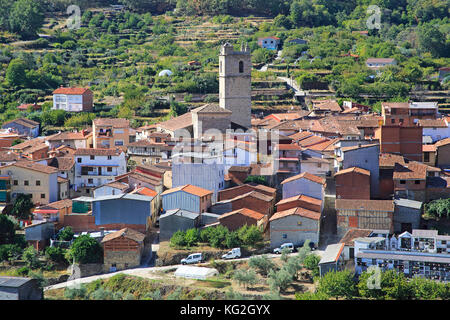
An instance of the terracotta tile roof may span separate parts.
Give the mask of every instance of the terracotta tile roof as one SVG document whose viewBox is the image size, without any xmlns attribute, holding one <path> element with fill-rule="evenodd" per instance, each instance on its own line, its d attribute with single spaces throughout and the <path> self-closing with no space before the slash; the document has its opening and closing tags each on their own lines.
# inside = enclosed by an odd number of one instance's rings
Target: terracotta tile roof
<svg viewBox="0 0 450 320">
<path fill-rule="evenodd" d="M 395 154 L 385 153 L 380 153 L 379 160 L 379 164 L 380 168 L 392 168 L 394 167 L 396 163 L 404 164 L 405 162 L 405 160 L 403 156 Z"/>
<path fill-rule="evenodd" d="M 107 186 L 117 189 L 118 189 L 122 191 L 127 190 L 129 187 L 129 185 L 125 183 L 117 181 L 113 181 L 99 186 L 94 189 L 98 189 L 102 187 Z"/>
<path fill-rule="evenodd" d="M 43 139 L 38 138 L 34 138 L 34 139 L 27 140 L 23 142 L 13 146 L 11 146 L 12 151 L 13 150 L 18 150 L 23 151 L 30 148 L 40 145 L 45 145 L 45 143 Z"/>
<path fill-rule="evenodd" d="M 57 182 L 60 183 L 64 183 L 70 181 L 66 178 L 63 178 L 59 176 L 57 178 Z"/>
<path fill-rule="evenodd" d="M 221 215 L 218 219 L 220 220 L 226 217 L 230 217 L 229 216 L 238 214 L 246 216 L 252 218 L 256 220 L 260 220 L 264 218 L 265 215 L 263 214 L 247 208 L 242 208 L 238 210 L 237 210 L 227 213 Z"/>
<path fill-rule="evenodd" d="M 394 212 L 394 200 L 374 200 L 352 199 L 336 199 L 335 204 L 336 210 L 351 210 L 374 211 L 379 211 Z"/>
<path fill-rule="evenodd" d="M 309 210 L 299 207 L 295 208 L 293 208 L 286 210 L 274 213 L 270 219 L 268 220 L 271 221 L 276 220 L 282 218 L 293 215 L 298 215 L 307 218 L 315 220 L 320 220 L 321 214 L 318 212 L 313 211 Z"/>
<path fill-rule="evenodd" d="M 271 202 L 273 199 L 274 198 L 256 191 L 250 191 L 250 192 L 240 195 L 232 199 L 226 201 L 233 201 L 249 197 L 258 198 L 256 199 L 262 200 L 267 202 Z"/>
<path fill-rule="evenodd" d="M 307 172 L 303 172 L 303 173 L 290 177 L 281 182 L 281 184 L 284 184 L 293 181 L 303 178 L 304 178 L 313 182 L 318 183 L 324 185 L 326 181 L 326 179 L 317 176 Z"/>
<path fill-rule="evenodd" d="M 420 119 L 418 122 L 420 126 L 427 128 L 447 128 L 448 126 L 448 125 L 445 120 L 446 119 Z"/>
<path fill-rule="evenodd" d="M 299 141 L 298 144 L 303 147 L 309 147 L 314 145 L 323 143 L 331 140 L 329 139 L 324 137 L 320 137 L 316 135 L 313 135 Z"/>
<path fill-rule="evenodd" d="M 422 151 L 425 152 L 435 152 L 436 150 L 436 145 L 430 144 L 432 145 L 423 145 L 422 147 Z"/>
<path fill-rule="evenodd" d="M 233 112 L 231 111 L 220 107 L 219 104 L 206 104 L 202 106 L 194 109 L 190 112 L 199 113 L 221 113 L 230 114 Z"/>
<path fill-rule="evenodd" d="M 15 167 L 27 169 L 40 172 L 42 173 L 49 174 L 57 173 L 58 171 L 56 168 L 49 166 L 44 165 L 30 161 L 18 161 L 18 162 L 2 167 L 3 168 L 11 166 L 15 166 Z"/>
<path fill-rule="evenodd" d="M 343 243 L 347 246 L 354 246 L 354 239 L 362 237 L 369 237 L 372 232 L 372 230 L 368 229 L 349 229 L 341 239 L 339 243 Z"/>
<path fill-rule="evenodd" d="M 235 172 L 239 172 L 250 173 L 251 169 L 251 167 L 247 166 L 231 166 L 228 171 Z"/>
<path fill-rule="evenodd" d="M 157 196 L 157 192 L 149 188 L 145 187 L 141 187 L 141 188 L 136 189 L 131 192 L 130 193 L 143 195 L 152 197 L 156 197 Z"/>
<path fill-rule="evenodd" d="M 289 137 L 296 141 L 299 141 L 304 139 L 313 135 L 314 134 L 308 131 L 302 131 L 291 135 L 289 135 Z"/>
<path fill-rule="evenodd" d="M 127 128 L 130 126 L 130 122 L 128 119 L 120 118 L 97 118 L 92 122 L 97 126 L 106 126 L 116 128 Z"/>
<path fill-rule="evenodd" d="M 338 142 L 339 140 L 340 139 L 337 138 L 333 139 L 322 142 L 305 147 L 307 149 L 309 149 L 317 151 L 324 151 L 332 146 Z"/>
<path fill-rule="evenodd" d="M 50 159 L 49 158 L 48 165 L 53 167 L 58 168 L 59 171 L 70 171 L 73 167 L 75 164 L 74 158 L 72 157 L 54 157 Z"/>
<path fill-rule="evenodd" d="M 366 62 L 369 63 L 391 63 L 395 61 L 395 59 L 391 58 L 367 58 Z"/>
<path fill-rule="evenodd" d="M 342 109 L 337 102 L 338 101 L 332 100 L 314 100 L 312 101 L 313 105 L 313 110 L 325 111 L 340 112 L 342 111 Z"/>
<path fill-rule="evenodd" d="M 440 171 L 440 169 L 426 165 L 422 163 L 414 161 L 410 161 L 410 162 L 403 164 L 396 163 L 394 167 L 393 179 L 395 180 L 399 179 L 404 180 L 425 180 L 427 176 L 427 171 Z"/>
<path fill-rule="evenodd" d="M 87 139 L 90 135 L 90 133 L 84 133 L 81 131 L 77 132 L 73 132 L 68 131 L 64 132 L 63 132 L 55 134 L 47 138 L 48 141 L 70 140 L 83 140 Z"/>
<path fill-rule="evenodd" d="M 360 145 L 345 147 L 341 148 L 341 151 L 344 152 L 351 151 L 359 149 L 368 148 L 376 146 L 380 146 L 377 144 L 368 144 L 364 145 Z"/>
<path fill-rule="evenodd" d="M 61 200 L 47 204 L 48 205 L 38 207 L 37 209 L 54 209 L 58 210 L 69 207 L 72 207 L 72 200 L 70 199 L 65 199 Z"/>
<path fill-rule="evenodd" d="M 97 148 L 78 148 L 74 154 L 75 155 L 82 155 L 107 156 L 116 156 L 120 155 L 123 151 L 119 149 L 115 149 Z"/>
<path fill-rule="evenodd" d="M 409 103 L 407 102 L 382 102 L 382 108 L 388 107 L 386 108 L 394 108 L 409 109 Z"/>
<path fill-rule="evenodd" d="M 254 183 L 250 183 L 248 184 L 255 188 L 266 192 L 269 193 L 275 193 L 277 189 L 276 188 L 272 188 L 264 185 Z"/>
<path fill-rule="evenodd" d="M 171 193 L 179 191 L 183 191 L 197 196 L 202 197 L 213 193 L 213 192 L 199 187 L 188 184 L 187 185 L 181 186 L 175 188 L 169 189 L 163 192 L 162 195 L 166 195 Z"/>
<path fill-rule="evenodd" d="M 189 112 L 182 115 L 160 123 L 157 126 L 168 130 L 173 131 L 191 126 L 192 126 L 192 116 L 190 112 Z"/>
<path fill-rule="evenodd" d="M 53 91 L 53 94 L 58 94 L 75 95 L 81 95 L 92 90 L 88 89 L 89 88 L 67 88 L 61 87 Z"/>
<path fill-rule="evenodd" d="M 276 203 L 277 206 L 283 204 L 295 201 L 302 201 L 310 203 L 314 205 L 321 206 L 322 204 L 322 200 L 311 197 L 301 194 L 299 195 L 298 195 L 280 200 L 278 203 Z"/>
<path fill-rule="evenodd" d="M 279 150 L 302 150 L 302 149 L 299 145 L 295 144 L 277 144 L 276 147 Z"/>
<path fill-rule="evenodd" d="M 16 154 L 10 151 L 0 151 L 0 161 L 4 162 L 15 161 L 20 159 L 20 157 Z"/>
<path fill-rule="evenodd" d="M 139 243 L 144 241 L 144 240 L 146 236 L 143 234 L 139 232 L 129 228 L 125 228 L 118 231 L 108 234 L 102 239 L 101 243 L 104 243 L 123 236 L 124 237 Z"/>
<path fill-rule="evenodd" d="M 292 120 L 296 120 L 306 116 L 311 113 L 309 112 L 311 111 L 298 111 L 300 112 L 281 113 L 273 113 L 265 117 L 264 119 L 274 119 L 280 122 L 283 121 Z"/>
<path fill-rule="evenodd" d="M 163 142 L 159 143 L 151 142 L 150 140 L 144 139 L 142 139 L 129 144 L 128 143 L 128 147 L 157 147 L 160 149 L 169 150 L 174 148 L 174 146 L 170 146 Z"/>
<path fill-rule="evenodd" d="M 39 125 L 39 123 L 35 121 L 25 118 L 16 118 L 18 119 L 11 120 L 6 122 L 2 124 L 2 127 L 8 124 L 12 123 L 16 123 L 26 127 L 33 128 Z"/>
<path fill-rule="evenodd" d="M 450 138 L 446 138 L 441 140 L 440 140 L 435 143 L 436 148 L 437 147 L 440 147 L 446 145 L 450 143 Z"/>
<path fill-rule="evenodd" d="M 25 111 L 28 110 L 29 107 L 33 107 L 34 110 L 38 110 L 41 109 L 41 106 L 37 104 L 22 104 L 17 107 L 17 109 Z"/>
<path fill-rule="evenodd" d="M 365 175 L 369 175 L 370 177 L 370 171 L 357 167 L 352 167 L 350 168 L 345 169 L 338 171 L 339 172 L 335 173 L 335 176 L 344 174 L 352 172 L 353 173 L 359 173 Z"/>
</svg>

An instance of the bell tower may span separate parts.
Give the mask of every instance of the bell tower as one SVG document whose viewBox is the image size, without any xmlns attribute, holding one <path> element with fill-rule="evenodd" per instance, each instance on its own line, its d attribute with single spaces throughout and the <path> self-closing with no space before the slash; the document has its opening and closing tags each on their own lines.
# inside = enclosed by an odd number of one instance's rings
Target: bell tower
<svg viewBox="0 0 450 320">
<path fill-rule="evenodd" d="M 247 128 L 251 128 L 251 71 L 252 67 L 251 60 L 251 54 L 248 45 L 241 45 L 241 51 L 235 51 L 231 44 L 227 43 L 221 47 L 219 58 L 219 107 L 232 111 L 231 121 L 239 125 Z"/>
</svg>

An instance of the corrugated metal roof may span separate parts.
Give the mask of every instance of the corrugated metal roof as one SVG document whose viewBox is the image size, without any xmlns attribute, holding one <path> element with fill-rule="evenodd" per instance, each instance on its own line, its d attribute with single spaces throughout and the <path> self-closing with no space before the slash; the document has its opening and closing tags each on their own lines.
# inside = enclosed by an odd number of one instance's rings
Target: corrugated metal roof
<svg viewBox="0 0 450 320">
<path fill-rule="evenodd" d="M 421 209 L 422 205 L 422 202 L 417 201 L 413 200 L 400 198 L 401 199 L 395 199 L 394 201 L 395 205 L 400 206 L 412 208 L 419 209 Z"/>
<path fill-rule="evenodd" d="M 187 218 L 190 219 L 195 219 L 200 215 L 198 214 L 190 211 L 179 209 L 172 209 L 174 210 L 170 210 L 166 211 L 166 213 L 161 215 L 159 218 L 165 218 L 174 215 Z"/>
<path fill-rule="evenodd" d="M 20 287 L 26 283 L 32 280 L 34 280 L 29 278 L 15 277 L 0 277 L 0 286 L 3 287 Z"/>
<path fill-rule="evenodd" d="M 449 263 L 450 263 L 450 255 L 434 255 L 421 253 L 407 252 L 402 252 L 398 251 L 394 252 L 386 252 L 364 251 L 356 254 L 356 258 L 378 259 L 395 260 L 420 261 L 420 262 Z"/>
<path fill-rule="evenodd" d="M 345 245 L 344 243 L 340 243 L 336 244 L 328 245 L 325 250 L 319 263 L 320 264 L 336 262 L 339 258 Z"/>
</svg>

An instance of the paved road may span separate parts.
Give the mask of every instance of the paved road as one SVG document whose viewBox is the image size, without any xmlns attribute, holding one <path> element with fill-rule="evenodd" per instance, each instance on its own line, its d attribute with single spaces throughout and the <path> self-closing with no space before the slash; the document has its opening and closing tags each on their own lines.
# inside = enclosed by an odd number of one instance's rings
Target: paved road
<svg viewBox="0 0 450 320">
<path fill-rule="evenodd" d="M 96 280 L 101 279 L 106 279 L 118 274 L 124 274 L 146 278 L 151 279 L 162 279 L 165 277 L 158 275 L 157 271 L 166 271 L 171 269 L 175 269 L 181 266 L 181 264 L 174 265 L 159 267 L 144 267 L 124 270 L 110 273 L 104 274 L 81 278 L 45 287 L 44 291 L 69 287 L 70 288 L 76 287 L 77 285 L 89 283 Z M 280 255 L 274 254 L 267 254 L 268 258 L 273 258 L 280 257 Z M 322 257 L 323 251 L 321 250 L 316 250 L 313 252 Z M 245 257 L 247 258 L 235 259 L 233 261 L 247 260 L 252 257 Z M 202 263 L 198 265 L 204 265 L 208 263 Z M 294 255 L 297 253 L 291 253 L 290 256 Z M 216 260 L 219 261 L 227 261 L 225 260 Z"/>
</svg>

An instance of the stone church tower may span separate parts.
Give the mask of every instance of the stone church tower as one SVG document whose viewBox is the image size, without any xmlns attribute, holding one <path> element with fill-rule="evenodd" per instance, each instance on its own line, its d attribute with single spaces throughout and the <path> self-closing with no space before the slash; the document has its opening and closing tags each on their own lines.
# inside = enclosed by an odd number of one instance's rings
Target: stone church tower
<svg viewBox="0 0 450 320">
<path fill-rule="evenodd" d="M 219 107 L 232 111 L 231 121 L 239 125 L 247 128 L 251 128 L 251 71 L 252 67 L 251 60 L 251 53 L 248 45 L 241 47 L 241 51 L 235 51 L 231 44 L 227 43 L 221 47 L 219 58 Z"/>
</svg>

